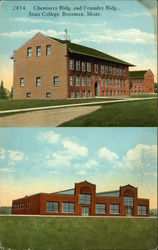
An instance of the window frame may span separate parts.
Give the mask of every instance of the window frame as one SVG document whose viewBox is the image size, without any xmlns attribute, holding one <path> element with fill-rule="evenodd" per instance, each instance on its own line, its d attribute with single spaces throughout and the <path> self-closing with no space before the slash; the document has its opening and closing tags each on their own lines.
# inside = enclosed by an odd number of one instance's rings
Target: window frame
<svg viewBox="0 0 158 250">
<path fill-rule="evenodd" d="M 95 206 L 95 213 L 98 214 L 106 214 L 106 204 L 104 203 L 96 203 Z M 104 210 L 103 208 L 104 205 Z"/>
<path fill-rule="evenodd" d="M 36 56 L 39 57 L 42 55 L 42 46 L 36 46 Z"/>
<path fill-rule="evenodd" d="M 27 50 L 27 57 L 32 57 L 32 47 L 28 47 Z"/>
<path fill-rule="evenodd" d="M 25 82 L 24 77 L 21 77 L 20 80 L 20 87 L 24 87 L 25 86 Z M 23 80 L 23 81 L 22 82 L 22 80 Z"/>
<path fill-rule="evenodd" d="M 50 45 L 46 45 L 46 56 L 52 55 L 51 54 L 51 45 L 49 44 Z M 49 48 L 49 49 L 48 50 L 48 48 Z"/>
<path fill-rule="evenodd" d="M 110 214 L 115 214 L 113 215 L 117 214 L 120 214 L 120 210 L 120 204 L 110 204 L 110 210 Z M 119 210 L 115 209 L 117 208 L 112 208 L 111 206 L 117 206 L 119 209 Z M 119 211 L 119 212 L 114 212 L 116 210 Z M 113 213 L 112 211 L 113 210 Z"/>
<path fill-rule="evenodd" d="M 46 213 L 59 213 L 59 202 L 55 201 L 47 201 L 46 204 Z M 52 203 L 51 209 L 52 207 L 53 209 L 52 210 L 48 210 L 48 203 Z M 57 205 L 57 209 L 53 210 L 55 206 L 56 205 Z"/>
<path fill-rule="evenodd" d="M 58 85 L 59 87 L 59 76 L 55 75 L 57 76 L 53 76 L 53 86 L 57 87 Z"/>
<path fill-rule="evenodd" d="M 67 213 L 68 214 L 73 213 L 74 215 L 75 211 L 75 203 L 73 202 L 62 202 L 62 213 L 66 214 Z M 67 207 L 68 209 L 67 208 L 68 211 L 64 211 L 64 204 L 67 204 L 69 206 Z M 69 211 L 69 210 L 71 205 L 73 205 L 73 211 Z"/>
<path fill-rule="evenodd" d="M 39 77 L 36 77 L 36 87 L 40 87 L 41 85 L 41 77 L 37 76 Z"/>
</svg>

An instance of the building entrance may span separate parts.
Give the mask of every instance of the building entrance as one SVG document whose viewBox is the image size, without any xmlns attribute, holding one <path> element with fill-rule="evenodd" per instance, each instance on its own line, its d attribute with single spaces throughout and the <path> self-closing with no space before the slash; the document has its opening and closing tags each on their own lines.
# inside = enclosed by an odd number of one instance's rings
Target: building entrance
<svg viewBox="0 0 158 250">
<path fill-rule="evenodd" d="M 95 96 L 99 96 L 99 85 L 96 81 L 95 84 Z"/>
<path fill-rule="evenodd" d="M 89 207 L 82 207 L 82 216 L 89 216 Z"/>
</svg>

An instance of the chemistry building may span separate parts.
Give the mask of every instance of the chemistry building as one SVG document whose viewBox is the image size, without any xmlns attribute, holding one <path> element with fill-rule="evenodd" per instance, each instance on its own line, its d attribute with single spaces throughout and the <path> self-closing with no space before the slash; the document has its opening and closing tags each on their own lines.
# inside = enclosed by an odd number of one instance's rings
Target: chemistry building
<svg viewBox="0 0 158 250">
<path fill-rule="evenodd" d="M 40 193 L 14 200 L 13 199 L 12 206 L 12 214 L 48 215 L 71 216 L 149 216 L 149 199 L 138 198 L 138 189 L 130 185 L 122 186 L 117 190 L 108 192 L 104 192 L 96 193 L 96 185 L 85 181 L 79 183 L 75 183 L 75 187 L 71 189 L 53 193 Z"/>
<path fill-rule="evenodd" d="M 73 43 L 68 40 L 61 40 L 47 36 L 41 33 L 37 33 L 35 36 L 14 52 L 14 55 L 10 58 L 14 61 L 13 90 L 13 99 L 56 99 L 79 98 L 86 98 L 110 96 L 129 96 L 129 67 L 134 65 L 114 57 L 92 48 Z"/>
</svg>

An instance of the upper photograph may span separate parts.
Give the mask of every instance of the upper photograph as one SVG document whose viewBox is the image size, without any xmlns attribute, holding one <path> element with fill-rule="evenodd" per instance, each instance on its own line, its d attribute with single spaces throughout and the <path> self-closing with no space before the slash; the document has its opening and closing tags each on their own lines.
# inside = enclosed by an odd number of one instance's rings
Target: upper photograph
<svg viewBox="0 0 158 250">
<path fill-rule="evenodd" d="M 126 1 L 31 1 L 1 1 L 0 2 L 0 127 L 128 127 L 157 127 L 157 95 L 158 91 L 157 74 L 157 31 L 156 27 L 157 21 L 157 4 L 155 0 L 148 1 L 142 0 Z"/>
</svg>

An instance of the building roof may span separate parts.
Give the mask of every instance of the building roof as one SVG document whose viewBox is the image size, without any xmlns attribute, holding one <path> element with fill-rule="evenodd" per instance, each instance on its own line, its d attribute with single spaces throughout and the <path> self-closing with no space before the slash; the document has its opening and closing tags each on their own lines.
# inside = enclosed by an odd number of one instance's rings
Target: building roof
<svg viewBox="0 0 158 250">
<path fill-rule="evenodd" d="M 96 193 L 96 196 L 107 197 L 120 197 L 120 191 L 118 190 L 114 190 L 116 191 L 112 191 L 104 192 Z"/>
<path fill-rule="evenodd" d="M 141 71 L 130 71 L 129 74 L 129 78 L 141 78 L 139 79 L 144 78 L 144 76 L 147 71 L 148 70 L 143 70 Z"/>
<path fill-rule="evenodd" d="M 73 43 L 68 40 L 63 40 L 52 37 L 48 37 L 62 44 L 67 44 L 67 45 L 69 52 L 78 54 L 82 54 L 88 56 L 101 59 L 108 61 L 113 62 L 120 64 L 131 66 L 135 66 L 129 63 L 112 56 L 104 53 L 98 50 L 85 46 Z"/>
<path fill-rule="evenodd" d="M 75 189 L 66 189 L 68 190 L 59 191 L 51 194 L 55 194 L 66 195 L 74 195 L 75 193 Z"/>
</svg>

